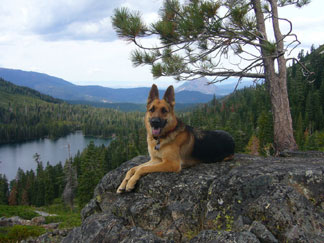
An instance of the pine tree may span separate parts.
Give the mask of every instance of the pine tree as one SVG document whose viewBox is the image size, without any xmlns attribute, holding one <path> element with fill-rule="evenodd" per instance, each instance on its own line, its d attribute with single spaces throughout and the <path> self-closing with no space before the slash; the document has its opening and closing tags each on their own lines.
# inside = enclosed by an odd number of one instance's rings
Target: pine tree
<svg viewBox="0 0 324 243">
<path fill-rule="evenodd" d="M 29 205 L 29 200 L 28 193 L 27 189 L 24 188 L 22 192 L 21 201 L 20 205 Z"/>
<path fill-rule="evenodd" d="M 296 133 L 295 138 L 296 136 L 296 141 L 299 147 L 299 149 L 302 149 L 304 144 L 304 134 L 303 121 L 301 112 L 300 112 L 298 117 L 295 133 Z"/>
<path fill-rule="evenodd" d="M 260 142 L 258 138 L 254 135 L 252 135 L 245 149 L 246 152 L 250 154 L 258 156 L 260 153 L 259 154 L 260 148 Z"/>
<path fill-rule="evenodd" d="M 229 1 L 205 1 L 201 0 L 187 1 L 183 4 L 176 0 L 165 0 L 158 21 L 148 26 L 142 20 L 139 12 L 132 12 L 125 8 L 117 9 L 112 19 L 114 27 L 119 37 L 132 42 L 139 48 L 132 53 L 132 61 L 135 66 L 146 65 L 151 66 L 153 77 L 172 76 L 179 80 L 183 80 L 206 76 L 210 76 L 219 82 L 232 77 L 238 77 L 239 81 L 243 78 L 265 79 L 272 104 L 274 143 L 277 153 L 286 150 L 296 150 L 297 146 L 293 134 L 292 122 L 287 91 L 286 54 L 290 45 L 287 39 L 293 33 L 281 34 L 279 20 L 292 24 L 289 20 L 280 18 L 278 14 L 278 8 L 293 5 L 300 7 L 308 3 L 308 0 L 284 1 L 271 0 L 265 1 L 257 0 L 243 1 L 239 0 Z M 245 62 L 240 67 L 230 68 L 223 63 L 230 55 L 234 55 Z M 150 36 L 159 36 L 159 42 L 153 46 L 144 46 L 138 39 Z M 268 38 L 267 32 L 274 32 L 274 42 Z M 273 25 L 265 25 L 266 21 L 271 21 Z"/>
<path fill-rule="evenodd" d="M 4 175 L 0 174 L 0 204 L 6 204 L 4 205 L 8 204 L 9 190 L 8 179 L 7 181 L 6 175 Z"/>
<path fill-rule="evenodd" d="M 51 204 L 55 197 L 54 178 L 51 178 L 55 175 L 54 174 L 53 166 L 48 163 L 50 162 L 47 162 L 46 168 L 45 168 L 43 177 L 42 179 L 45 187 L 44 192 L 45 192 L 44 197 L 44 204 L 47 205 Z"/>
<path fill-rule="evenodd" d="M 77 172 L 76 168 L 72 165 L 72 158 L 71 158 L 67 160 L 66 161 L 64 168 L 64 172 L 66 184 L 65 185 L 64 190 L 62 195 L 64 203 L 69 207 L 70 207 L 71 211 L 73 210 L 74 204 L 75 191 L 77 187 Z"/>
<path fill-rule="evenodd" d="M 35 161 L 37 164 L 36 174 L 35 189 L 36 194 L 35 201 L 35 205 L 37 206 L 41 206 L 45 205 L 45 198 L 46 184 L 44 172 L 43 164 L 41 160 L 40 159 L 40 155 L 37 153 L 35 153 L 34 157 Z"/>
<path fill-rule="evenodd" d="M 305 109 L 305 114 L 306 112 L 305 119 L 306 127 L 308 128 L 308 132 L 311 134 L 313 133 L 314 129 L 314 120 L 315 112 L 313 104 L 312 95 L 311 91 L 309 91 L 306 98 Z"/>
<path fill-rule="evenodd" d="M 323 106 L 324 102 L 324 76 L 323 74 L 322 81 L 319 92 L 320 98 L 320 104 L 322 104 L 322 111 L 324 114 L 324 104 Z"/>
<path fill-rule="evenodd" d="M 9 205 L 12 206 L 18 205 L 17 197 L 18 193 L 16 184 L 14 183 L 11 187 L 11 188 L 8 200 Z"/>
<path fill-rule="evenodd" d="M 270 143 L 273 141 L 272 135 L 273 137 L 272 128 L 272 121 L 271 114 L 267 113 L 265 111 L 261 113 L 258 120 L 258 137 L 260 144 L 260 150 L 259 152 L 264 155 L 266 154 L 266 150 L 264 149 L 268 146 L 266 145 Z"/>
<path fill-rule="evenodd" d="M 22 204 L 22 198 L 23 192 L 25 188 L 26 184 L 26 176 L 24 172 L 21 168 L 18 168 L 17 174 L 15 179 L 16 183 L 17 195 L 17 204 L 20 205 Z"/>
<path fill-rule="evenodd" d="M 84 155 L 81 160 L 81 164 L 80 173 L 81 173 L 78 179 L 78 195 L 80 207 L 84 205 L 92 198 L 93 191 L 96 186 L 103 175 L 103 162 L 104 164 L 103 157 L 97 153 L 96 148 L 92 140 L 86 150 Z"/>
</svg>

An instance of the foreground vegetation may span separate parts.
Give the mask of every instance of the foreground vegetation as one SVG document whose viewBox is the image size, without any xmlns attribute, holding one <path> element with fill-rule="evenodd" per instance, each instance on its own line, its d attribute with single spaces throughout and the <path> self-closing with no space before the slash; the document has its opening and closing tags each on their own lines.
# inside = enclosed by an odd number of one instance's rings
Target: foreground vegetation
<svg viewBox="0 0 324 243">
<path fill-rule="evenodd" d="M 52 204 L 45 206 L 39 207 L 35 210 L 38 210 L 46 212 L 50 214 L 55 214 L 58 216 L 49 216 L 45 217 L 46 219 L 46 224 L 53 223 L 59 223 L 59 229 L 71 228 L 75 227 L 80 226 L 81 222 L 81 217 L 80 213 L 81 211 L 81 207 L 79 207 L 77 203 L 76 203 L 72 209 L 71 208 L 66 206 L 63 201 L 62 198 L 58 198 L 54 200 Z"/>
<path fill-rule="evenodd" d="M 79 226 L 81 223 L 80 208 L 76 207 L 72 211 L 64 205 L 61 199 L 56 199 L 51 205 L 42 207 L 24 206 L 14 206 L 0 205 L 0 217 L 9 217 L 18 216 L 23 219 L 30 220 L 35 217 L 39 216 L 34 210 L 43 211 L 51 214 L 55 214 L 58 216 L 49 216 L 45 217 L 46 220 L 45 225 L 51 223 L 59 223 L 58 229 L 67 229 Z M 31 237 L 37 237 L 49 231 L 50 231 L 41 226 L 21 225 L 15 225 L 10 227 L 8 226 L 4 227 L 0 227 L 0 242 L 18 242 L 24 239 Z"/>
<path fill-rule="evenodd" d="M 0 242 L 19 242 L 30 237 L 37 237 L 45 233 L 47 231 L 43 228 L 38 226 L 16 225 L 15 225 L 13 226 L 1 227 L 0 230 Z"/>
<path fill-rule="evenodd" d="M 38 216 L 38 215 L 34 210 L 34 209 L 28 206 L 22 206 L 24 205 L 16 206 L 0 205 L 0 216 L 2 217 L 6 217 L 19 216 L 20 218 L 29 220 L 33 218 Z"/>
</svg>

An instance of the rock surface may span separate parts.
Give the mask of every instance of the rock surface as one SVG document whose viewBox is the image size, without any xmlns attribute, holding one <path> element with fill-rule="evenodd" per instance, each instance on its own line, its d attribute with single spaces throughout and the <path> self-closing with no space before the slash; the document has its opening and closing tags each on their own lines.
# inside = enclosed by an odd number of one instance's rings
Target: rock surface
<svg viewBox="0 0 324 243">
<path fill-rule="evenodd" d="M 20 241 L 20 243 L 57 243 L 61 242 L 63 238 L 67 236 L 70 231 L 69 229 L 56 229 L 54 230 L 46 233 L 42 235 L 37 238 L 28 238 L 30 239 Z"/>
<path fill-rule="evenodd" d="M 31 225 L 31 220 L 27 220 L 23 219 L 18 216 L 13 216 L 8 218 L 6 217 L 1 217 L 0 220 L 0 227 L 3 227 L 17 225 Z"/>
<path fill-rule="evenodd" d="M 82 211 L 82 225 L 70 232 L 62 242 L 205 242 L 323 242 L 324 236 L 324 153 L 286 153 L 284 157 L 271 157 L 265 158 L 246 155 L 237 155 L 234 161 L 211 164 L 203 164 L 183 170 L 179 173 L 160 173 L 150 174 L 141 178 L 133 192 L 125 194 L 116 194 L 116 190 L 121 182 L 127 170 L 136 165 L 146 162 L 150 158 L 143 156 L 139 156 L 123 164 L 118 168 L 106 174 L 96 188 L 94 192 L 94 197 Z"/>
<path fill-rule="evenodd" d="M 23 225 L 30 225 L 28 226 L 34 225 L 32 226 L 39 225 L 37 226 L 45 224 L 46 219 L 45 218 L 44 216 L 39 216 L 35 217 L 30 220 L 23 219 L 18 216 L 13 216 L 8 218 L 4 217 L 1 217 L 0 220 L 0 227 L 2 226 L 6 226 Z"/>
</svg>

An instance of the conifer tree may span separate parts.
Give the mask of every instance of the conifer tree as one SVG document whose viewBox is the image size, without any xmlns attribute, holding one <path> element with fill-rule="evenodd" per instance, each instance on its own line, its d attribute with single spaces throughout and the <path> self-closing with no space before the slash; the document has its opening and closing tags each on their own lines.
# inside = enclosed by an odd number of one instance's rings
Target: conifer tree
<svg viewBox="0 0 324 243">
<path fill-rule="evenodd" d="M 65 204 L 66 205 L 70 207 L 71 211 L 73 210 L 74 204 L 75 193 L 77 186 L 77 172 L 76 168 L 72 165 L 72 158 L 71 158 L 67 160 L 66 161 L 64 168 L 65 182 L 66 182 L 62 196 Z"/>
<path fill-rule="evenodd" d="M 303 120 L 301 112 L 300 112 L 298 116 L 298 118 L 296 127 L 295 131 L 296 129 L 295 135 L 296 133 L 295 138 L 296 136 L 296 141 L 300 149 L 304 148 L 303 147 L 304 137 L 304 135 Z"/>
<path fill-rule="evenodd" d="M 96 148 L 92 140 L 87 148 L 83 157 L 81 161 L 80 175 L 78 179 L 78 192 L 79 204 L 82 206 L 86 204 L 92 197 L 94 188 L 102 177 L 104 172 L 103 171 L 103 162 L 104 164 L 103 157 L 97 153 Z"/>
<path fill-rule="evenodd" d="M 22 197 L 26 184 L 26 176 L 24 172 L 21 168 L 18 168 L 17 174 L 16 175 L 15 182 L 17 190 L 17 203 L 18 205 L 23 204 L 22 201 Z M 26 199 L 25 197 L 24 199 Z"/>
<path fill-rule="evenodd" d="M 17 191 L 17 187 L 16 183 L 12 183 L 14 184 L 11 187 L 10 193 L 9 195 L 8 202 L 10 206 L 14 206 L 18 204 L 17 196 L 18 192 Z"/>
<path fill-rule="evenodd" d="M 271 99 L 274 126 L 274 143 L 277 153 L 287 150 L 296 150 L 297 146 L 293 134 L 292 122 L 287 92 L 286 69 L 287 55 L 292 44 L 299 43 L 291 28 L 285 33 L 281 33 L 279 22 L 287 22 L 292 28 L 292 24 L 289 20 L 281 18 L 278 14 L 278 8 L 293 5 L 300 7 L 310 2 L 309 0 L 244 0 L 216 1 L 190 0 L 182 4 L 177 0 L 165 0 L 160 13 L 160 19 L 149 27 L 144 23 L 139 12 L 132 12 L 125 8 L 117 9 L 112 19 L 114 28 L 119 36 L 133 43 L 139 48 L 132 53 L 132 61 L 135 66 L 144 65 L 151 65 L 153 77 L 172 76 L 179 80 L 191 79 L 203 76 L 213 77 L 215 81 L 222 81 L 231 77 L 246 78 L 265 79 Z M 150 36 L 159 36 L 159 41 L 153 46 L 143 45 L 139 39 Z M 237 57 L 236 66 L 230 66 L 225 61 L 234 55 Z M 270 31 L 274 33 L 274 41 L 268 36 Z M 264 24 L 269 19 L 272 23 L 271 27 Z"/>
<path fill-rule="evenodd" d="M 260 154 L 260 142 L 258 138 L 254 135 L 252 135 L 247 145 L 245 151 L 246 149 L 246 152 L 250 154 L 259 156 Z"/>
<path fill-rule="evenodd" d="M 55 190 L 54 186 L 55 182 L 53 179 L 55 176 L 53 168 L 53 166 L 48 163 L 50 162 L 47 162 L 46 168 L 45 168 L 43 177 L 44 189 L 45 192 L 44 197 L 44 204 L 47 205 L 48 205 L 54 200 L 55 196 Z"/>
<path fill-rule="evenodd" d="M 37 152 L 36 154 L 35 152 L 34 159 L 37 164 L 36 174 L 35 189 L 36 192 L 35 203 L 36 206 L 41 206 L 45 205 L 45 189 L 46 185 L 44 173 L 44 169 L 42 161 L 40 160 L 40 156 Z"/>
<path fill-rule="evenodd" d="M 20 205 L 29 205 L 29 200 L 28 193 L 27 189 L 24 188 L 22 192 L 21 198 L 21 202 Z"/>
<path fill-rule="evenodd" d="M 265 150 L 264 150 L 267 144 L 272 142 L 273 141 L 272 134 L 272 125 L 271 114 L 268 113 L 264 111 L 260 114 L 258 121 L 258 132 L 259 146 L 260 151 L 259 152 L 264 155 L 265 155 Z"/>
<path fill-rule="evenodd" d="M 0 204 L 6 204 L 4 205 L 8 204 L 9 188 L 8 181 L 6 177 L 6 175 L 4 175 L 0 174 Z"/>
<path fill-rule="evenodd" d="M 324 102 L 324 75 L 323 73 L 322 80 L 319 92 L 320 100 L 320 104 L 322 104 L 322 110 L 324 114 L 324 104 L 323 106 Z"/>
</svg>

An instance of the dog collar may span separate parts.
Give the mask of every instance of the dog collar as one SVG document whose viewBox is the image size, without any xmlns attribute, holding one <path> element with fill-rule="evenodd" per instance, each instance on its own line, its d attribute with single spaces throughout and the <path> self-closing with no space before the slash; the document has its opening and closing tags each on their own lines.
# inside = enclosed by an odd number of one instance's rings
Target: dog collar
<svg viewBox="0 0 324 243">
<path fill-rule="evenodd" d="M 155 139 L 157 140 L 157 143 L 155 147 L 153 148 L 156 150 L 160 150 L 160 139 L 159 138 Z"/>
</svg>

